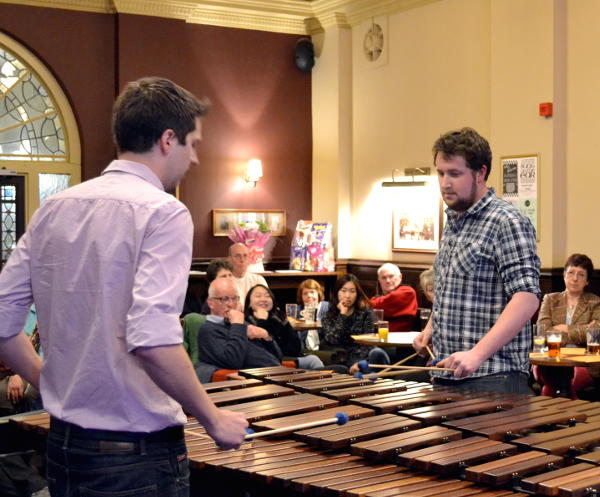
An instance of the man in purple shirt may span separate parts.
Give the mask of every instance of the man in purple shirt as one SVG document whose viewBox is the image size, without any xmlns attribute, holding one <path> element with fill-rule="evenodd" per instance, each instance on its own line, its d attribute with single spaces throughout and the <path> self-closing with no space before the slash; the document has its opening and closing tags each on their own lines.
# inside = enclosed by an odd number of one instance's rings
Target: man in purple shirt
<svg viewBox="0 0 600 497">
<path fill-rule="evenodd" d="M 189 474 L 182 425 L 187 420 L 182 408 L 197 418 L 222 448 L 236 448 L 242 443 L 247 422 L 242 414 L 216 408 L 206 395 L 181 344 L 182 334 L 179 318 L 183 303 L 191 260 L 193 225 L 187 208 L 164 190 L 173 190 L 189 168 L 198 163 L 196 148 L 201 139 L 201 119 L 207 108 L 192 95 L 168 80 L 148 78 L 128 84 L 114 105 L 113 130 L 119 157 L 104 170 L 102 175 L 48 198 L 35 214 L 0 276 L 0 358 L 39 390 L 52 421 L 48 440 L 48 478 L 52 496 L 99 495 L 187 495 Z M 31 302 L 36 304 L 44 362 L 40 360 L 21 331 Z"/>
</svg>

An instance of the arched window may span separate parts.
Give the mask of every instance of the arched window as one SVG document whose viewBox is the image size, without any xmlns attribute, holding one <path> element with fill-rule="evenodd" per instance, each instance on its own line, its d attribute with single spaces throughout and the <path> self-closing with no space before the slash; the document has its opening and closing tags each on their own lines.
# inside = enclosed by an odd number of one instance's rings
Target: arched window
<svg viewBox="0 0 600 497">
<path fill-rule="evenodd" d="M 81 181 L 81 165 L 79 134 L 71 107 L 59 84 L 41 61 L 19 43 L 0 32 L 0 155 L 1 259 L 2 265 L 12 251 L 28 220 L 39 205 L 47 196 L 62 190 Z"/>
</svg>

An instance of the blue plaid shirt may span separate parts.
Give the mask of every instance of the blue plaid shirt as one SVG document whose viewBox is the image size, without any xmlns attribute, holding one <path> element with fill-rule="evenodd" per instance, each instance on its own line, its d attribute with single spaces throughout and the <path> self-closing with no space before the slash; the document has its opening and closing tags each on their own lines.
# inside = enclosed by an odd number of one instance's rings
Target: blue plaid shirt
<svg viewBox="0 0 600 497">
<path fill-rule="evenodd" d="M 446 210 L 448 220 L 443 232 L 440 249 L 434 261 L 435 284 L 432 340 L 434 352 L 438 358 L 443 359 L 455 352 L 471 350 L 495 323 L 513 295 L 518 292 L 530 292 L 541 298 L 539 284 L 540 262 L 536 252 L 536 240 L 535 229 L 529 220 L 510 204 L 498 198 L 491 187 L 484 197 L 459 216 L 450 209 Z M 529 321 L 521 332 L 482 364 L 470 377 L 476 377 L 511 371 L 528 372 L 531 337 L 531 327 Z M 434 376 L 449 377 L 446 372 L 434 372 Z"/>
</svg>

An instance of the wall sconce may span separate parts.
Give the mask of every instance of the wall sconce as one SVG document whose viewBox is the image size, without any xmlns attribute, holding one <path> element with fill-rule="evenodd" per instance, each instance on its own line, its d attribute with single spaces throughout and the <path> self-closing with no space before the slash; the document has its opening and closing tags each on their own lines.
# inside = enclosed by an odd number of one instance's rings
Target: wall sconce
<svg viewBox="0 0 600 497">
<path fill-rule="evenodd" d="M 403 178 L 407 179 L 403 181 L 396 180 L 396 173 L 400 173 L 402 171 L 399 169 L 393 169 L 392 174 L 392 181 L 383 181 L 382 184 L 383 187 L 395 187 L 418 186 L 425 186 L 427 183 L 427 181 L 415 181 L 415 176 L 430 176 L 431 172 L 431 168 L 427 167 L 421 167 L 417 168 L 405 168 Z"/>
<path fill-rule="evenodd" d="M 259 179 L 263 176 L 262 163 L 260 159 L 250 159 L 247 164 L 244 178 L 248 186 L 255 188 Z"/>
</svg>

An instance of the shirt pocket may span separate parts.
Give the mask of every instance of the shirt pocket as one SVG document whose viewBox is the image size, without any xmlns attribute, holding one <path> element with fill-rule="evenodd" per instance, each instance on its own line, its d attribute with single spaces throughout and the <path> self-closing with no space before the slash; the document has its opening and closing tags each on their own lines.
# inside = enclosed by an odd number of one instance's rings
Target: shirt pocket
<svg viewBox="0 0 600 497">
<path fill-rule="evenodd" d="M 463 275 L 471 274 L 475 272 L 483 256 L 481 246 L 478 242 L 471 242 L 473 243 L 466 244 L 456 249 L 452 257 L 451 265 L 454 270 L 460 274 L 465 274 Z"/>
</svg>

